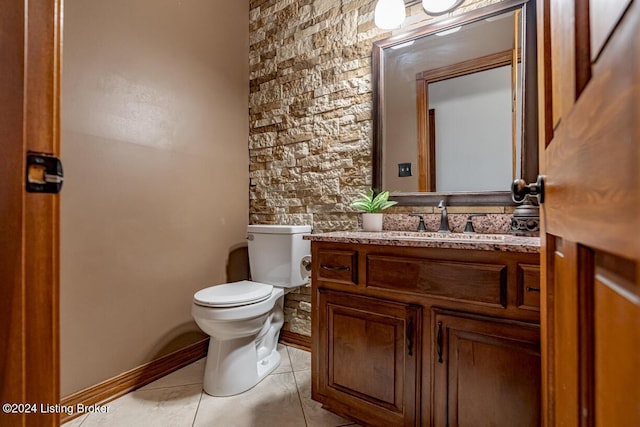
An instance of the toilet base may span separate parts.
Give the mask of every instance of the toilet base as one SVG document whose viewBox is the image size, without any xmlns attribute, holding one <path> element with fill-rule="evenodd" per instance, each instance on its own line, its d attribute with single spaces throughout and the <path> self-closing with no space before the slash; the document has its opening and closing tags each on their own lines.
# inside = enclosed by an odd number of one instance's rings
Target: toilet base
<svg viewBox="0 0 640 427">
<path fill-rule="evenodd" d="M 206 362 L 203 388 L 206 393 L 213 396 L 229 396 L 241 393 L 253 387 L 279 366 L 281 358 L 280 354 L 275 348 L 259 361 L 257 355 L 255 338 L 250 337 L 233 340 L 219 341 L 211 338 Z"/>
<path fill-rule="evenodd" d="M 258 380 L 256 384 L 258 383 L 277 368 L 279 366 L 281 359 L 281 355 L 275 348 L 271 353 L 260 361 L 257 365 L 258 376 Z"/>
</svg>

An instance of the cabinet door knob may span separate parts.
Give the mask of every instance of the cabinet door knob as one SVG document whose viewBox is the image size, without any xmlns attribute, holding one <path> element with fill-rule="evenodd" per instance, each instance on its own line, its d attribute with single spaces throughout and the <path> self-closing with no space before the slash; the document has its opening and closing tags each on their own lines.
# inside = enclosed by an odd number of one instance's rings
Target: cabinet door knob
<svg viewBox="0 0 640 427">
<path fill-rule="evenodd" d="M 438 328 L 436 340 L 438 359 L 438 363 L 443 363 L 442 352 L 442 321 L 438 321 Z"/>
</svg>

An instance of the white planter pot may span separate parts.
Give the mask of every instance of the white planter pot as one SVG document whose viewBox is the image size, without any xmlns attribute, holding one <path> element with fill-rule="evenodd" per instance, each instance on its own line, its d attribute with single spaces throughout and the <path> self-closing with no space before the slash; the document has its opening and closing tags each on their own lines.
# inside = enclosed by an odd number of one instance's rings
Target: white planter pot
<svg viewBox="0 0 640 427">
<path fill-rule="evenodd" d="M 362 213 L 362 219 L 363 231 L 382 231 L 383 221 L 383 213 Z"/>
</svg>

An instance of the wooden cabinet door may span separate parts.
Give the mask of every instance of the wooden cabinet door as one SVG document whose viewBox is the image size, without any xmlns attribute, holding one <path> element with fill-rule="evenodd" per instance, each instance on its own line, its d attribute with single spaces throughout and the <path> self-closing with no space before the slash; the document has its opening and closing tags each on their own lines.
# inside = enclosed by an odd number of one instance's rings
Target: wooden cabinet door
<svg viewBox="0 0 640 427">
<path fill-rule="evenodd" d="M 313 365 L 313 398 L 322 402 L 329 408 L 344 415 L 354 417 L 375 426 L 415 426 L 418 422 L 416 405 L 418 401 L 420 353 L 421 307 L 321 289 L 319 293 L 318 319 L 319 323 L 317 347 L 313 349 L 317 359 Z"/>
<path fill-rule="evenodd" d="M 534 324 L 434 310 L 432 318 L 432 365 L 434 382 L 433 391 L 433 416 L 432 425 L 472 427 L 493 426 L 498 427 L 529 426 L 536 427 L 540 425 L 541 368 L 540 361 L 539 327 Z"/>
<path fill-rule="evenodd" d="M 542 273 L 541 314 L 543 354 L 543 402 L 544 424 L 550 426 L 640 426 L 640 145 L 640 2 L 628 0 L 543 0 L 539 9 L 539 61 L 541 120 L 540 166 L 545 179 L 544 201 L 541 206 L 542 232 Z"/>
</svg>

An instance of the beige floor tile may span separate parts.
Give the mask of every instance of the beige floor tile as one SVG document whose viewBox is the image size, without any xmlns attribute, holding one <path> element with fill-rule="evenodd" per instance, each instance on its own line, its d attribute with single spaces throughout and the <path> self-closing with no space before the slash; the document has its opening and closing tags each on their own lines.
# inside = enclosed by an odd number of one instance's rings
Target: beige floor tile
<svg viewBox="0 0 640 427">
<path fill-rule="evenodd" d="M 281 355 L 281 359 L 280 364 L 272 373 L 273 374 L 283 373 L 292 371 L 291 364 L 288 351 L 287 352 L 287 347 L 281 344 L 278 344 L 278 351 Z"/>
<path fill-rule="evenodd" d="M 320 404 L 311 400 L 310 391 L 311 386 L 310 353 L 296 348 L 279 345 L 278 350 L 281 356 L 280 366 L 270 375 L 252 389 L 240 395 L 222 398 L 209 396 L 202 392 L 202 381 L 204 374 L 205 358 L 201 359 L 138 390 L 105 405 L 110 409 L 106 414 L 94 413 L 77 418 L 64 425 L 64 427 L 120 427 L 139 426 L 232 427 L 276 426 L 281 427 L 357 427 L 358 425 L 321 408 Z"/>
<path fill-rule="evenodd" d="M 291 364 L 293 371 L 309 370 L 311 367 L 311 356 L 310 352 L 302 350 L 292 347 L 287 347 L 289 352 L 289 356 L 291 360 Z"/>
<path fill-rule="evenodd" d="M 139 389 L 140 390 L 147 390 L 170 387 L 179 386 L 201 384 L 203 383 L 205 363 L 206 358 L 203 358 L 159 379 Z"/>
<path fill-rule="evenodd" d="M 243 427 L 266 426 L 291 427 L 304 427 L 305 423 L 293 373 L 271 374 L 253 388 L 239 395 L 227 397 L 214 397 L 203 394 L 196 416 L 194 427 Z"/>
<path fill-rule="evenodd" d="M 108 408 L 108 413 L 91 413 L 81 425 L 83 427 L 97 427 L 101 426 L 116 427 L 153 427 L 157 426 L 168 427 L 191 427 L 201 396 L 201 384 L 194 385 L 146 390 L 138 390 L 106 404 Z"/>
<path fill-rule="evenodd" d="M 322 408 L 321 403 L 311 400 L 311 371 L 308 370 L 294 372 L 297 386 L 301 400 L 306 422 L 308 427 L 334 427 L 354 424 L 352 420 L 345 419 Z"/>
</svg>

